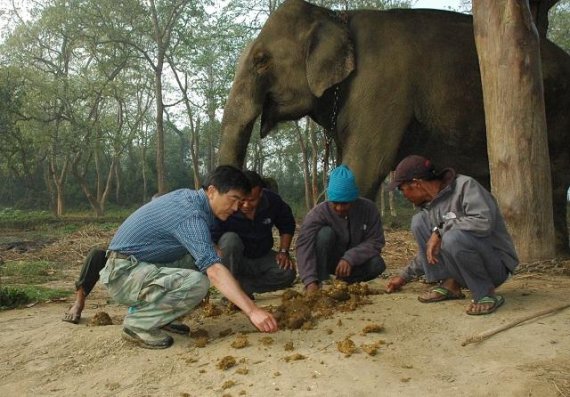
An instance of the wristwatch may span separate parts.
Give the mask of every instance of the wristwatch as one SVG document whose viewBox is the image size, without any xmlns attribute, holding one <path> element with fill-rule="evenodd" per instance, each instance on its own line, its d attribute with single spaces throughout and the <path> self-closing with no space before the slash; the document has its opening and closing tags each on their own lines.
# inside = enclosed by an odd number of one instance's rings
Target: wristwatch
<svg viewBox="0 0 570 397">
<path fill-rule="evenodd" d="M 283 248 L 279 250 L 279 253 L 282 253 L 289 254 L 289 249 L 285 249 Z"/>
<path fill-rule="evenodd" d="M 441 234 L 438 226 L 436 226 L 432 228 L 432 233 L 438 234 L 436 235 L 441 238 Z"/>
</svg>

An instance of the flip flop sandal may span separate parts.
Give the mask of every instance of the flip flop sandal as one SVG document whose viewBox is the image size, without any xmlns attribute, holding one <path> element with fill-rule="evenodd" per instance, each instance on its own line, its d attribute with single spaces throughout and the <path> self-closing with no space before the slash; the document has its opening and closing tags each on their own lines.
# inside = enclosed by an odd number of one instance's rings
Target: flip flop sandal
<svg viewBox="0 0 570 397">
<path fill-rule="evenodd" d="M 76 316 L 67 312 L 63 315 L 62 321 L 74 324 L 79 324 L 79 323 L 81 319 L 81 315 Z M 71 309 L 72 306 L 70 306 L 68 310 Z"/>
<path fill-rule="evenodd" d="M 75 324 L 79 324 L 79 322 L 81 319 L 81 315 L 77 316 L 75 314 L 65 313 L 62 318 L 61 321 L 65 321 L 67 323 Z"/>
<path fill-rule="evenodd" d="M 427 298 L 422 297 L 424 296 L 418 296 L 418 300 L 423 303 L 431 303 L 444 301 L 449 300 L 464 299 L 465 295 L 461 292 L 458 294 L 454 294 L 447 288 L 440 286 L 434 288 L 430 291 L 423 295 L 427 295 L 429 293 L 434 293 L 437 295 Z"/>
<path fill-rule="evenodd" d="M 495 296 L 486 296 L 482 298 L 477 301 L 473 300 L 472 303 L 475 303 L 479 305 L 486 304 L 492 304 L 485 310 L 477 312 L 469 309 L 465 312 L 469 315 L 484 315 L 492 313 L 498 309 L 506 300 L 500 295 Z"/>
</svg>

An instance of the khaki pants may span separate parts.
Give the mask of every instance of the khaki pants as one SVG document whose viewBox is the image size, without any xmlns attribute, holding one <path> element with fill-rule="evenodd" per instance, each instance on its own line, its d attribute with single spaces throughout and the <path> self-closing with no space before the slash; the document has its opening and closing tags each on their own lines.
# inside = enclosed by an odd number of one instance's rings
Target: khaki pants
<svg viewBox="0 0 570 397">
<path fill-rule="evenodd" d="M 124 321 L 125 326 L 148 330 L 159 328 L 184 315 L 201 302 L 208 290 L 210 284 L 208 278 L 196 269 L 193 258 L 189 255 L 173 263 L 157 265 L 145 262 L 139 262 L 133 257 L 126 259 L 115 258 L 112 254 L 100 274 L 100 280 L 107 288 L 112 299 L 118 303 L 128 305 L 129 309 Z"/>
</svg>

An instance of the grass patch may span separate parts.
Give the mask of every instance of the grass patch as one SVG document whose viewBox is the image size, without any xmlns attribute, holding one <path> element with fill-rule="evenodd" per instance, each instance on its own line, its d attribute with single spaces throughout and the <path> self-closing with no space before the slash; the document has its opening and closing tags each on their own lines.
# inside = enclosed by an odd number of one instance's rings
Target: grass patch
<svg viewBox="0 0 570 397">
<path fill-rule="evenodd" d="M 4 278 L 4 282 L 8 281 L 12 284 L 40 284 L 61 278 L 61 266 L 62 265 L 47 261 L 15 261 L 11 262 L 8 262 L 0 266 L 0 276 Z"/>
<path fill-rule="evenodd" d="M 3 310 L 15 308 L 34 302 L 38 302 L 65 297 L 70 295 L 73 292 L 68 290 L 53 289 L 35 286 L 10 286 L 8 287 L 0 287 L 0 310 Z"/>
<path fill-rule="evenodd" d="M 44 211 L 20 210 L 12 208 L 0 208 L 0 229 L 8 229 L 46 232 L 50 234 L 56 234 L 63 235 L 75 232 L 82 227 L 89 224 L 98 224 L 108 228 L 115 228 L 120 224 L 133 212 L 133 209 L 111 209 L 107 211 L 104 216 L 100 218 L 96 218 L 93 212 L 85 211 L 78 211 L 68 212 L 60 217 L 56 217 L 52 212 Z"/>
</svg>

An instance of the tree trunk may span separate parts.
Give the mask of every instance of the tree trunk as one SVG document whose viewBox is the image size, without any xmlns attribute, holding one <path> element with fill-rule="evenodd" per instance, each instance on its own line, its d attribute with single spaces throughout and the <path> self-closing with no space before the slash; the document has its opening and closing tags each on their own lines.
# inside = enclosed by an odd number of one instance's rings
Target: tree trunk
<svg viewBox="0 0 570 397">
<path fill-rule="evenodd" d="M 141 168 L 142 172 L 143 188 L 143 203 L 146 203 L 148 200 L 148 186 L 146 168 L 146 158 L 147 142 L 146 135 L 145 133 L 145 138 L 142 143 L 141 148 Z M 148 127 L 142 127 L 146 129 Z"/>
<path fill-rule="evenodd" d="M 311 208 L 317 205 L 319 198 L 318 175 L 318 157 L 319 149 L 318 151 L 317 132 L 317 124 L 308 117 L 307 116 L 307 120 L 309 127 L 309 132 L 311 149 L 312 153 L 311 162 L 312 187 L 311 202 Z"/>
<path fill-rule="evenodd" d="M 115 200 L 117 204 L 121 203 L 120 197 L 121 185 L 121 170 L 117 163 L 116 165 L 115 163 L 114 171 L 115 181 Z"/>
<path fill-rule="evenodd" d="M 163 194 L 167 192 L 165 164 L 165 151 L 164 144 L 165 140 L 164 133 L 164 105 L 162 95 L 162 77 L 163 61 L 160 55 L 155 71 L 156 118 L 157 146 L 156 164 L 157 178 L 157 189 L 159 194 Z"/>
<path fill-rule="evenodd" d="M 492 188 L 510 229 L 521 262 L 553 258 L 555 246 L 552 205 L 552 191 L 550 165 L 547 141 L 545 113 L 538 33 L 532 21 L 527 0 L 479 0 L 473 2 L 475 38 L 481 71 Z"/>
<path fill-rule="evenodd" d="M 192 169 L 194 182 L 194 186 L 196 190 L 200 189 L 202 184 L 201 179 L 199 172 L 199 163 L 198 159 L 199 147 L 199 134 L 201 126 L 201 121 L 198 116 L 195 127 L 193 125 L 191 129 L 190 150 L 192 165 Z"/>
<path fill-rule="evenodd" d="M 392 190 L 388 192 L 389 201 L 389 205 L 390 213 L 392 217 L 396 217 L 397 213 L 394 200 L 394 191 Z M 394 171 L 391 171 L 389 175 L 389 182 L 393 181 L 395 173 Z"/>
<path fill-rule="evenodd" d="M 334 141 L 327 136 L 327 132 L 323 129 L 324 156 L 323 154 L 323 192 L 327 192 L 326 191 L 328 185 L 329 163 L 331 160 L 331 145 Z M 333 166 L 334 169 L 334 164 L 338 165 L 334 159 Z"/>
<path fill-rule="evenodd" d="M 385 190 L 384 183 L 382 183 L 380 187 L 380 201 L 381 217 L 383 218 L 385 214 Z"/>
<path fill-rule="evenodd" d="M 57 165 L 57 160 L 52 158 L 49 165 L 50 169 L 50 174 L 53 182 L 56 189 L 56 197 L 55 204 L 56 202 L 55 215 L 56 217 L 60 217 L 64 214 L 65 210 L 65 204 L 64 189 L 67 177 L 69 162 L 68 158 L 65 159 L 61 169 L 58 176 Z"/>
<path fill-rule="evenodd" d="M 307 128 L 308 124 L 305 122 L 305 134 L 303 135 L 302 131 L 299 125 L 298 121 L 295 121 L 295 127 L 297 132 L 299 145 L 300 147 L 302 158 L 302 166 L 304 186 L 305 196 L 305 205 L 307 210 L 311 209 L 313 205 L 313 200 L 310 179 L 309 164 L 309 160 L 306 143 L 305 142 L 304 137 L 306 137 Z"/>
</svg>

